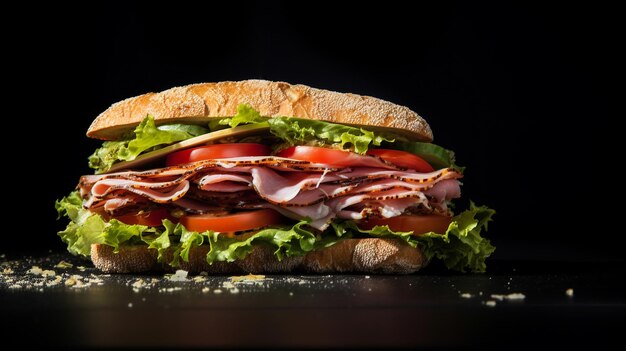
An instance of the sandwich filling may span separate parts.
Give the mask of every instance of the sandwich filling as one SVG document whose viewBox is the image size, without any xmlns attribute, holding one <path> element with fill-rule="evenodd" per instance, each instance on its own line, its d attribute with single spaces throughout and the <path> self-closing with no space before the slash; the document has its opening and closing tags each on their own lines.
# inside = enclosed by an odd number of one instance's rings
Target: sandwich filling
<svg viewBox="0 0 626 351">
<path fill-rule="evenodd" d="M 427 259 L 438 258 L 450 269 L 479 272 L 485 271 L 485 259 L 496 249 L 480 235 L 495 212 L 491 209 L 471 203 L 468 210 L 454 215 L 452 201 L 459 197 L 463 169 L 454 164 L 454 154 L 434 144 L 410 141 L 389 131 L 381 132 L 326 122 L 286 117 L 265 118 L 249 106 L 240 105 L 236 117 L 214 120 L 206 126 L 175 124 L 157 126 L 150 115 L 133 132 L 121 141 L 106 141 L 89 159 L 90 166 L 96 170 L 96 174 L 82 176 L 76 190 L 56 203 L 57 211 L 71 220 L 67 228 L 59 233 L 71 253 L 89 256 L 91 243 L 104 244 L 118 249 L 123 245 L 146 245 L 158 251 L 160 260 L 164 259 L 165 250 L 174 250 L 174 260 L 168 263 L 175 266 L 182 260 L 188 260 L 191 248 L 210 244 L 207 262 L 243 259 L 257 244 L 274 246 L 277 259 L 327 247 L 347 238 L 372 237 L 396 238 L 422 250 Z M 167 146 L 226 128 L 236 128 L 241 125 L 258 126 L 259 134 L 239 138 L 235 135 L 200 146 L 174 151 L 144 168 L 110 172 L 111 167 L 123 168 L 124 164 Z"/>
</svg>

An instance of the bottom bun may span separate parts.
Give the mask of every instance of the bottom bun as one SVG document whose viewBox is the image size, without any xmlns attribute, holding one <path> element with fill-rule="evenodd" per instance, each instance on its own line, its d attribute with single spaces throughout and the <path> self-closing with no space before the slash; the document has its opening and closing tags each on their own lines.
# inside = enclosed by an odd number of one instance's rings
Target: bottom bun
<svg viewBox="0 0 626 351">
<path fill-rule="evenodd" d="M 346 239 L 330 247 L 308 253 L 304 256 L 288 257 L 278 261 L 274 254 L 274 249 L 268 245 L 257 245 L 245 259 L 232 262 L 216 262 L 210 265 L 205 260 L 209 249 L 207 245 L 194 248 L 190 251 L 188 263 L 181 259 L 179 269 L 197 273 L 202 271 L 213 274 L 256 273 L 286 273 L 290 272 L 331 273 L 353 272 L 395 274 L 409 274 L 417 271 L 427 263 L 420 248 L 413 248 L 404 242 L 394 239 L 364 238 L 366 239 Z M 92 244 L 91 249 L 91 258 L 96 268 L 106 273 L 129 273 L 173 271 L 174 268 L 165 263 L 157 261 L 157 251 L 146 246 L 122 246 L 116 254 L 113 247 L 101 244 Z M 164 262 L 170 262 L 173 257 L 173 250 L 167 250 Z"/>
</svg>

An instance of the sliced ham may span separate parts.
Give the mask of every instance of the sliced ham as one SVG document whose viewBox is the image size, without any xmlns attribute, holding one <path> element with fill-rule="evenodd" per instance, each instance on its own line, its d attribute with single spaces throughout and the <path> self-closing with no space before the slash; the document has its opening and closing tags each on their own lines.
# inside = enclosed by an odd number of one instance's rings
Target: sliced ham
<svg viewBox="0 0 626 351">
<path fill-rule="evenodd" d="M 460 185 L 459 181 L 455 179 L 446 179 L 437 183 L 431 188 L 424 191 L 424 194 L 434 199 L 434 202 L 441 203 L 457 198 L 460 198 L 461 194 Z"/>
<path fill-rule="evenodd" d="M 92 189 L 91 193 L 94 198 L 102 198 L 118 190 L 126 191 L 138 195 L 145 197 L 154 202 L 159 203 L 166 203 L 178 200 L 185 195 L 189 188 L 189 182 L 185 181 L 175 186 L 166 189 L 156 188 L 158 189 L 147 188 L 140 186 L 136 186 L 135 181 L 128 180 L 122 181 L 115 181 L 115 184 L 105 183 L 102 184 L 96 183 Z"/>
<path fill-rule="evenodd" d="M 441 179 L 457 179 L 462 177 L 462 175 L 452 169 L 447 168 L 427 173 L 419 173 L 408 171 L 382 170 L 375 168 L 357 168 L 353 169 L 349 169 L 339 172 L 334 173 L 342 179 L 373 179 L 390 178 L 415 183 L 429 183 L 437 181 Z"/>
<path fill-rule="evenodd" d="M 141 205 L 145 205 L 148 201 L 140 196 L 134 195 L 125 195 L 125 196 L 109 199 L 104 202 L 104 210 L 108 213 L 113 215 L 118 214 L 123 211 L 130 207 L 136 207 Z"/>
<path fill-rule="evenodd" d="M 239 182 L 247 184 L 251 184 L 252 180 L 252 177 L 248 175 L 238 174 L 231 174 L 215 173 L 213 174 L 208 174 L 199 179 L 198 184 L 199 188 L 201 188 L 205 185 L 218 183 L 226 181 Z"/>
<path fill-rule="evenodd" d="M 337 213 L 337 218 L 357 220 L 363 219 L 371 215 L 377 215 L 385 218 L 389 218 L 400 215 L 406 211 L 406 209 L 419 203 L 424 203 L 424 199 L 419 197 L 405 197 L 407 198 L 393 199 L 389 199 L 382 201 L 366 201 L 358 206 L 352 206 L 355 208 L 349 208 L 342 210 Z"/>
<path fill-rule="evenodd" d="M 236 182 L 225 181 L 225 182 L 216 183 L 212 184 L 207 184 L 200 189 L 207 191 L 218 192 L 229 192 L 231 193 L 245 191 L 253 188 L 249 185 L 243 184 Z"/>
<path fill-rule="evenodd" d="M 328 175 L 325 173 L 297 173 L 286 176 L 267 168 L 257 167 L 251 168 L 252 182 L 256 191 L 265 199 L 274 203 L 285 203 L 293 199 L 304 189 L 319 185 L 323 181 L 334 181 L 340 178 Z"/>
<path fill-rule="evenodd" d="M 224 192 L 237 192 L 251 189 L 252 177 L 248 175 L 234 174 L 224 174 L 218 173 L 216 174 L 209 174 L 202 177 L 198 182 L 198 188 L 205 191 Z"/>
<path fill-rule="evenodd" d="M 79 186 L 85 200 L 83 206 L 92 209 L 103 207 L 108 213 L 135 204 L 149 202 L 174 205 L 189 213 L 202 213 L 245 208 L 272 208 L 286 216 L 295 219 L 311 218 L 311 227 L 321 230 L 326 229 L 333 218 L 360 220 L 371 215 L 393 217 L 415 207 L 431 211 L 447 211 L 446 201 L 460 196 L 459 178 L 463 176 L 452 169 L 443 169 L 428 173 L 419 173 L 394 169 L 376 158 L 367 156 L 367 162 L 357 167 L 336 169 L 313 163 L 268 156 L 202 161 L 184 165 L 139 172 L 124 172 L 82 177 Z"/>
</svg>

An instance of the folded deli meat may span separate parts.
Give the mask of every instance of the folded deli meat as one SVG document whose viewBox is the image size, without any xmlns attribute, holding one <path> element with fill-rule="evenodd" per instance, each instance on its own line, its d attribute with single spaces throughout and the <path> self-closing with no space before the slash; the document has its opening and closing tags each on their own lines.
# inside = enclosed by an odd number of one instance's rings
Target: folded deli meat
<svg viewBox="0 0 626 351">
<path fill-rule="evenodd" d="M 360 220 L 372 215 L 388 218 L 400 215 L 410 208 L 426 213 L 449 214 L 445 203 L 460 196 L 459 178 L 462 174 L 447 168 L 427 173 L 418 173 L 400 170 L 360 167 L 334 169 L 306 162 L 294 163 L 290 159 L 258 156 L 205 161 L 179 166 L 140 172 L 125 172 L 94 176 L 82 176 L 79 187 L 81 195 L 85 200 L 84 207 L 93 212 L 98 212 L 107 217 L 135 211 L 138 206 L 148 206 L 152 203 L 166 205 L 179 209 L 186 213 L 221 213 L 244 209 L 270 208 L 289 218 L 297 220 L 310 219 L 310 226 L 321 231 L 325 230 L 335 218 L 353 220 Z"/>
<path fill-rule="evenodd" d="M 491 209 L 471 203 L 468 210 L 458 211 L 451 201 L 460 198 L 463 169 L 455 164 L 452 152 L 428 141 L 433 137 L 425 121 L 408 109 L 378 99 L 325 91 L 298 85 L 260 81 L 244 81 L 194 85 L 126 100 L 114 105 L 95 120 L 87 135 L 108 140 L 88 159 L 96 174 L 81 176 L 76 191 L 56 202 L 57 211 L 71 220 L 67 228 L 59 233 L 71 253 L 92 257 L 96 266 L 106 271 L 143 271 L 157 267 L 189 267 L 193 270 L 207 269 L 219 262 L 241 268 L 242 262 L 253 260 L 255 251 L 270 250 L 274 253 L 264 260 L 292 262 L 287 270 L 265 261 L 250 269 L 262 272 L 304 270 L 319 272 L 357 271 L 395 273 L 411 273 L 432 260 L 441 260 L 449 269 L 480 272 L 485 270 L 485 260 L 495 249 L 481 234 L 494 213 Z M 144 264 L 128 264 L 125 260 L 136 250 L 145 250 Z M 389 262 L 375 266 L 356 262 L 361 255 Z M 369 252 L 363 253 L 355 247 L 372 239 L 379 240 Z M 195 104 L 205 105 L 202 113 L 180 111 Z M 194 267 L 189 258 L 202 254 L 202 267 Z M 345 257 L 343 246 L 351 248 Z M 270 94 L 269 98 L 259 99 L 259 95 Z"/>
</svg>

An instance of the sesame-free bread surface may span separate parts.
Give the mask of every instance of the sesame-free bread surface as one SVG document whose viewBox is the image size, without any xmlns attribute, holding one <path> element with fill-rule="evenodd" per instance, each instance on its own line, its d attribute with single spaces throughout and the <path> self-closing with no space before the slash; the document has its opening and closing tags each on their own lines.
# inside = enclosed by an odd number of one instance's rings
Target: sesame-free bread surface
<svg viewBox="0 0 626 351">
<path fill-rule="evenodd" d="M 305 85 L 294 85 L 283 82 L 274 82 L 262 80 L 247 80 L 243 81 L 194 84 L 175 88 L 158 93 L 150 93 L 127 99 L 114 104 L 98 116 L 92 123 L 86 134 L 90 137 L 105 140 L 115 140 L 132 129 L 144 119 L 148 114 L 153 116 L 157 124 L 174 123 L 206 123 L 211 119 L 235 116 L 239 104 L 248 104 L 260 112 L 261 116 L 274 117 L 281 116 L 311 119 L 364 127 L 377 130 L 391 130 L 410 139 L 430 142 L 433 138 L 432 132 L 426 121 L 416 113 L 406 107 L 372 97 L 313 88 Z"/>
<path fill-rule="evenodd" d="M 207 272 L 211 274 L 260 273 L 285 273 L 294 272 L 327 273 L 356 272 L 366 273 L 407 274 L 417 271 L 427 263 L 420 249 L 412 247 L 397 239 L 365 238 L 361 239 L 346 239 L 330 247 L 308 253 L 304 256 L 288 257 L 278 261 L 273 253 L 274 249 L 265 245 L 257 245 L 246 258 L 232 262 L 216 262 L 210 265 L 205 260 L 209 249 L 207 245 L 196 247 L 190 250 L 189 261 L 180 260 L 180 268 L 192 272 Z M 113 247 L 101 244 L 92 244 L 91 249 L 91 258 L 96 268 L 106 273 L 130 273 L 170 271 L 174 269 L 166 263 L 172 261 L 173 249 L 166 252 L 164 262 L 157 262 L 157 251 L 146 246 L 121 246 L 119 252 L 115 253 Z"/>
</svg>

